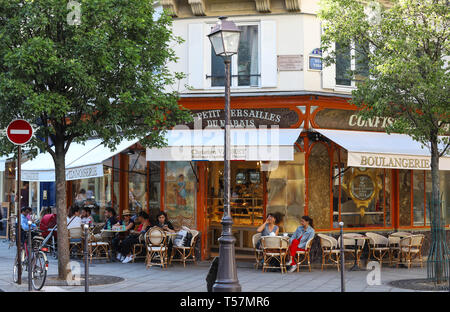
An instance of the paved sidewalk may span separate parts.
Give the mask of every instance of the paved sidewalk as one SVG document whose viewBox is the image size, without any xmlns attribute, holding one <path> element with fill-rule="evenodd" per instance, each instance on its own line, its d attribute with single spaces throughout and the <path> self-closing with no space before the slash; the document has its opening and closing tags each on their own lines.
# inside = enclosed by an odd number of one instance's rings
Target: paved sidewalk
<svg viewBox="0 0 450 312">
<path fill-rule="evenodd" d="M 111 275 L 124 278 L 124 281 L 114 284 L 95 286 L 90 286 L 90 291 L 99 292 L 206 292 L 206 283 L 205 279 L 209 269 L 209 262 L 201 262 L 196 265 L 189 263 L 185 269 L 182 264 L 175 263 L 166 270 L 156 267 L 146 270 L 143 262 L 123 264 L 119 262 L 109 262 L 97 260 L 90 267 L 90 273 L 98 275 Z M 259 270 L 255 270 L 251 263 L 239 262 L 238 267 L 238 278 L 244 292 L 253 292 L 257 291 L 266 292 L 278 291 L 283 292 L 340 292 L 340 273 L 334 268 L 330 267 L 325 271 L 315 268 L 310 272 L 305 268 L 301 268 L 301 272 L 284 274 L 277 272 L 269 272 L 263 273 Z M 345 272 L 347 292 L 404 292 L 409 290 L 391 287 L 388 283 L 393 280 L 421 278 L 426 277 L 426 268 L 411 268 L 413 269 L 383 267 L 381 273 L 381 285 L 370 286 L 367 282 L 369 271 Z M 13 261 L 16 251 L 15 247 L 8 248 L 8 242 L 0 241 L 0 291 L 13 292 L 28 291 L 27 283 L 23 283 L 20 286 L 12 282 L 12 273 Z M 42 291 L 52 292 L 57 291 L 84 292 L 84 285 L 67 287 L 45 286 Z M 49 274 L 57 274 L 57 260 L 50 257 Z M 84 274 L 84 264 L 78 260 L 81 266 L 81 274 Z"/>
</svg>

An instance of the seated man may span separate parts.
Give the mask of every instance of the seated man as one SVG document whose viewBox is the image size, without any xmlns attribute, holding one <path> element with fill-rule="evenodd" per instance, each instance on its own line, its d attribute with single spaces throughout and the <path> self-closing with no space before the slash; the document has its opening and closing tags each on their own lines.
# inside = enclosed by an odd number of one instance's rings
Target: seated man
<svg viewBox="0 0 450 312">
<path fill-rule="evenodd" d="M 29 229 L 28 221 L 29 221 L 27 217 L 29 212 L 29 211 L 28 207 L 23 207 L 21 210 L 21 234 L 21 244 L 23 245 L 27 237 L 27 233 Z M 33 229 L 37 228 L 37 227 L 33 222 L 31 225 L 31 229 Z"/>
<path fill-rule="evenodd" d="M 81 210 L 81 222 L 82 224 L 86 224 L 90 226 L 94 225 L 93 224 L 93 219 L 91 215 L 91 209 L 87 207 L 83 207 Z"/>
<path fill-rule="evenodd" d="M 123 215 L 123 219 L 122 224 L 126 226 L 125 227 L 126 232 L 121 232 L 116 234 L 116 235 L 112 240 L 112 251 L 117 254 L 117 260 L 122 261 L 124 260 L 124 256 L 122 256 L 121 249 L 121 243 L 129 236 L 130 232 L 134 230 L 135 226 L 135 222 L 133 218 L 132 217 L 133 213 L 132 212 L 128 210 L 124 210 L 122 214 Z"/>
<path fill-rule="evenodd" d="M 130 253 L 132 253 L 133 245 L 138 243 L 143 242 L 143 237 L 145 234 L 151 227 L 149 216 L 146 212 L 142 211 L 138 214 L 137 220 L 140 224 L 137 231 L 130 231 L 130 235 L 122 242 L 120 246 L 122 255 L 126 256 L 122 263 L 127 263 L 133 260 L 134 256 Z"/>
</svg>

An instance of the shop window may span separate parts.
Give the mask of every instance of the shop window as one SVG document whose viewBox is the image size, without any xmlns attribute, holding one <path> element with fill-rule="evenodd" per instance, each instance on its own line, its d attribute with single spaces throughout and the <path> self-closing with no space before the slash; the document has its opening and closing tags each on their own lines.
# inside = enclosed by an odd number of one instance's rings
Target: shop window
<svg viewBox="0 0 450 312">
<path fill-rule="evenodd" d="M 166 162 L 165 183 L 165 212 L 167 213 L 170 220 L 176 220 L 176 224 L 181 222 L 185 225 L 192 228 L 196 228 L 196 185 L 197 179 L 194 173 L 195 168 L 195 164 L 188 162 Z"/>
<path fill-rule="evenodd" d="M 231 86 L 259 86 L 259 42 L 258 25 L 242 25 L 238 28 L 242 31 L 240 38 L 238 55 L 232 57 L 230 75 L 231 73 Z M 225 82 L 225 72 L 223 58 L 216 55 L 213 48 L 211 46 L 211 70 L 212 74 L 211 79 L 211 86 L 214 87 L 224 86 Z"/>
<path fill-rule="evenodd" d="M 72 187 L 74 202 L 73 204 L 75 204 L 80 207 L 87 207 L 91 209 L 91 214 L 95 222 L 101 221 L 104 219 L 105 197 L 106 195 L 104 189 L 105 177 L 101 177 L 97 178 L 91 178 L 87 179 L 75 180 L 72 183 Z"/>
<path fill-rule="evenodd" d="M 424 172 L 415 170 L 413 172 L 413 185 L 412 189 L 413 193 L 413 226 L 424 226 L 425 214 L 425 187 Z"/>
<path fill-rule="evenodd" d="M 148 162 L 149 168 L 149 207 L 151 219 L 154 220 L 157 214 L 161 209 L 160 204 L 160 193 L 161 169 L 160 162 Z"/>
<path fill-rule="evenodd" d="M 305 155 L 301 152 L 295 152 L 293 161 L 287 161 L 279 162 L 278 167 L 274 170 L 267 172 L 268 180 L 268 194 L 267 213 L 278 213 L 282 218 L 280 226 L 282 231 L 289 232 L 294 232 L 300 224 L 300 219 L 304 214 L 305 192 Z"/>
<path fill-rule="evenodd" d="M 263 221 L 263 204 L 264 200 L 263 198 L 264 178 L 263 173 L 260 169 L 261 165 L 260 162 L 231 162 L 230 175 L 230 187 L 231 193 L 230 208 L 233 221 L 235 226 L 259 226 Z M 224 167 L 223 162 L 210 162 L 208 166 L 208 196 L 207 200 L 208 214 L 209 223 L 219 225 L 223 216 L 223 191 L 224 193 L 223 171 Z"/>
<path fill-rule="evenodd" d="M 439 175 L 440 181 L 440 192 L 441 204 L 443 208 L 443 218 L 445 218 L 445 222 L 448 226 L 450 223 L 450 171 L 440 171 Z"/>
<path fill-rule="evenodd" d="M 146 153 L 137 151 L 133 154 L 129 155 L 128 160 L 129 160 L 128 169 L 128 209 L 136 214 L 143 210 L 147 212 L 147 164 L 145 154 Z"/>
<path fill-rule="evenodd" d="M 385 197 L 386 183 L 385 181 L 390 172 L 384 169 L 360 168 L 352 167 L 347 169 L 342 177 L 340 211 L 341 219 L 344 223 L 344 227 L 348 228 L 357 227 L 385 227 L 385 216 L 388 212 L 390 203 L 389 199 Z"/>
<path fill-rule="evenodd" d="M 399 170 L 399 226 L 411 226 L 411 172 L 408 170 Z"/>
<path fill-rule="evenodd" d="M 111 207 L 118 213 L 119 212 L 120 194 L 120 159 L 119 155 L 112 157 L 113 170 L 112 174 L 113 178 L 112 177 L 113 184 L 112 189 L 113 187 L 113 192 L 111 204 L 111 205 L 108 206 Z"/>
<path fill-rule="evenodd" d="M 31 182 L 29 183 L 30 187 L 29 202 L 34 214 L 38 215 L 39 217 L 40 213 L 40 209 L 38 199 L 39 186 L 39 182 Z"/>
</svg>

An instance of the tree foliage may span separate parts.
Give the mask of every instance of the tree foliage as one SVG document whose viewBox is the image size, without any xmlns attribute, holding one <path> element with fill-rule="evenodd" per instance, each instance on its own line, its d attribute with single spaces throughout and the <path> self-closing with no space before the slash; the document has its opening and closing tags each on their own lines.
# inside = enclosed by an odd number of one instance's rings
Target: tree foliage
<svg viewBox="0 0 450 312">
<path fill-rule="evenodd" d="M 56 203 L 58 210 L 58 220 L 59 278 L 66 278 L 68 257 L 68 242 L 66 224 L 65 156 L 72 142 L 82 142 L 93 136 L 101 138 L 111 149 L 123 139 L 140 138 L 143 145 L 153 147 L 165 145 L 159 130 L 168 129 L 191 118 L 187 110 L 179 107 L 177 91 L 168 92 L 166 86 L 171 85 L 183 75 L 169 72 L 167 64 L 177 60 L 172 45 L 179 43 L 181 39 L 173 35 L 171 29 L 171 18 L 165 13 L 155 18 L 154 0 L 78 0 L 81 10 L 79 16 L 69 0 L 0 0 L 0 127 L 5 128 L 12 119 L 21 118 L 34 124 L 35 136 L 26 147 L 47 151 L 52 155 L 55 165 L 56 187 Z M 0 140 L 0 153 L 6 154 L 14 149 L 4 136 Z"/>
<path fill-rule="evenodd" d="M 352 103 L 362 108 L 362 114 L 367 117 L 380 115 L 394 117 L 395 121 L 387 130 L 411 135 L 416 140 L 428 146 L 432 137 L 450 133 L 449 73 L 448 61 L 450 44 L 450 21 L 448 0 L 396 0 L 382 3 L 374 0 L 363 1 L 353 0 L 321 0 L 320 17 L 323 21 L 324 33 L 322 37 L 323 50 L 330 53 L 325 62 L 329 64 L 335 61 L 335 54 L 332 49 L 335 42 L 347 43 L 352 42 L 364 52 L 369 62 L 370 78 L 357 83 L 357 88 L 353 93 Z M 448 149 L 448 145 L 444 143 L 441 154 Z"/>
</svg>

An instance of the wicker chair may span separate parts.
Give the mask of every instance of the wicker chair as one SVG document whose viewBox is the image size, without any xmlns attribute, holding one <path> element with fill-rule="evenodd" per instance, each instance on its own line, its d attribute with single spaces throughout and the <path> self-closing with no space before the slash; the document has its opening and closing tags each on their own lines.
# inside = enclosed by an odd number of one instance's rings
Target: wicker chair
<svg viewBox="0 0 450 312">
<path fill-rule="evenodd" d="M 255 251 L 255 261 L 256 261 L 255 265 L 255 269 L 258 269 L 259 266 L 261 261 L 263 258 L 263 249 L 262 251 L 261 246 L 259 246 L 260 248 L 257 248 L 257 243 L 260 241 L 261 237 L 261 233 L 257 233 L 253 235 L 252 240 L 253 247 Z"/>
<path fill-rule="evenodd" d="M 281 273 L 287 272 L 286 265 L 286 256 L 288 255 L 289 241 L 287 238 L 278 236 L 262 236 L 261 239 L 261 245 L 263 252 L 263 261 L 264 259 L 262 271 L 265 272 L 269 268 L 278 268 L 274 266 L 270 266 L 270 261 L 273 259 L 279 262 L 279 267 L 281 269 Z"/>
<path fill-rule="evenodd" d="M 345 234 L 344 235 L 344 243 L 343 245 L 345 254 L 351 254 L 354 260 L 355 256 L 355 248 L 354 250 L 355 243 L 355 239 L 353 238 L 346 238 L 345 235 L 359 235 L 355 233 L 347 233 Z M 365 239 L 357 239 L 357 252 L 356 250 L 357 263 L 358 267 L 360 264 L 360 258 L 365 245 Z M 337 247 L 339 250 L 340 246 L 340 243 L 341 237 L 339 237 L 337 241 Z M 352 248 L 347 248 L 350 247 Z"/>
<path fill-rule="evenodd" d="M 328 261 L 330 261 L 337 266 L 337 269 L 340 270 L 339 265 L 340 253 L 340 249 L 338 249 L 338 243 L 336 239 L 330 236 L 322 234 L 318 234 L 322 251 L 322 272 L 324 267 L 326 258 L 328 257 Z"/>
<path fill-rule="evenodd" d="M 392 263 L 391 257 L 390 252 L 391 254 L 391 250 L 389 246 L 389 239 L 381 235 L 376 233 L 369 232 L 365 234 L 369 239 L 369 251 L 368 260 L 370 260 L 371 254 L 380 264 L 380 266 L 382 266 L 382 262 L 385 255 L 389 256 L 390 263 Z"/>
<path fill-rule="evenodd" d="M 173 261 L 179 261 L 183 262 L 184 267 L 186 267 L 186 261 L 192 261 L 196 264 L 195 251 L 195 246 L 199 236 L 199 232 L 196 230 L 190 230 L 192 237 L 189 247 L 179 246 L 175 246 L 175 244 L 172 248 L 172 252 L 170 258 L 169 264 Z M 179 254 L 181 258 L 179 259 L 173 259 L 174 254 Z M 188 259 L 191 257 L 193 259 Z"/>
<path fill-rule="evenodd" d="M 72 255 L 77 256 L 82 256 L 83 252 L 81 251 L 83 250 L 82 229 L 81 227 L 74 227 L 76 228 L 71 228 L 68 230 L 69 234 L 69 253 L 71 256 L 74 249 L 76 249 L 76 252 Z"/>
<path fill-rule="evenodd" d="M 297 251 L 295 257 L 297 265 L 297 272 L 299 272 L 299 268 L 302 264 L 303 262 L 307 261 L 307 264 L 309 268 L 310 273 L 311 271 L 310 256 L 310 252 L 312 244 L 314 237 L 314 235 L 306 242 L 305 251 Z"/>
<path fill-rule="evenodd" d="M 146 269 L 154 265 L 161 265 L 162 268 L 167 267 L 167 253 L 168 249 L 166 245 L 167 236 L 163 230 L 158 227 L 153 227 L 146 233 L 145 238 L 147 250 L 146 251 Z M 160 259 L 160 263 L 153 263 L 152 261 L 155 256 Z"/>
<path fill-rule="evenodd" d="M 422 250 L 422 246 L 424 239 L 424 234 L 419 234 L 417 235 L 412 235 L 401 239 L 399 244 L 400 248 L 400 259 L 404 258 L 407 261 L 408 269 L 411 267 L 412 261 L 416 258 L 418 258 L 422 268 L 423 266 Z M 397 262 L 398 267 L 399 262 Z"/>
<path fill-rule="evenodd" d="M 105 259 L 109 261 L 110 259 L 110 244 L 101 240 L 98 240 L 95 234 L 94 233 L 95 228 L 91 228 L 89 229 L 88 240 L 88 250 L 90 261 L 92 264 L 92 259 Z"/>
<path fill-rule="evenodd" d="M 395 254 L 397 254 L 397 260 L 395 261 L 399 261 L 400 255 L 400 241 L 402 237 L 407 237 L 411 235 L 411 233 L 405 232 L 395 232 L 388 236 L 388 241 L 389 253 L 390 263 L 392 264 Z"/>
</svg>

